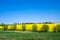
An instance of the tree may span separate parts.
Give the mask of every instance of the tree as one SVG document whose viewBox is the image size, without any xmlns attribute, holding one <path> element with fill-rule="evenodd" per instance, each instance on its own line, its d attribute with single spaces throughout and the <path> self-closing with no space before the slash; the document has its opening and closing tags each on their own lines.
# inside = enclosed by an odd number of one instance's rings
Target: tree
<svg viewBox="0 0 60 40">
<path fill-rule="evenodd" d="M 58 25 L 56 26 L 57 32 L 60 32 L 60 25 Z"/>
<path fill-rule="evenodd" d="M 37 30 L 37 25 L 33 24 L 32 29 L 32 31 L 36 32 Z"/>
<path fill-rule="evenodd" d="M 6 31 L 8 29 L 8 25 L 3 23 L 1 25 L 3 26 L 3 30 Z"/>
<path fill-rule="evenodd" d="M 53 32 L 56 32 L 56 27 L 54 25 L 53 30 Z"/>
<path fill-rule="evenodd" d="M 16 29 L 16 25 L 18 24 L 14 23 L 13 25 L 13 29 L 15 32 Z"/>
<path fill-rule="evenodd" d="M 24 24 L 22 24 L 22 31 L 26 31 L 26 25 Z"/>
<path fill-rule="evenodd" d="M 43 22 L 43 24 L 54 24 L 51 22 Z"/>
<path fill-rule="evenodd" d="M 43 25 L 42 28 L 42 32 L 48 32 L 49 28 L 49 26 L 47 25 Z"/>
</svg>

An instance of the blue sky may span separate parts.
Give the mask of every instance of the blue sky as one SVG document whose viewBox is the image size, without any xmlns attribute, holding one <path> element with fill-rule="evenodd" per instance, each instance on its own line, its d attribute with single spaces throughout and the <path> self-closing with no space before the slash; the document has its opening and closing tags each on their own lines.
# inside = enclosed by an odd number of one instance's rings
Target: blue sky
<svg viewBox="0 0 60 40">
<path fill-rule="evenodd" d="M 5 23 L 9 24 L 16 23 L 21 23 L 25 22 L 23 23 L 28 22 L 29 23 L 30 22 L 34 22 L 35 23 L 48 21 L 53 22 L 60 22 L 60 0 L 0 0 L 0 23 Z"/>
</svg>

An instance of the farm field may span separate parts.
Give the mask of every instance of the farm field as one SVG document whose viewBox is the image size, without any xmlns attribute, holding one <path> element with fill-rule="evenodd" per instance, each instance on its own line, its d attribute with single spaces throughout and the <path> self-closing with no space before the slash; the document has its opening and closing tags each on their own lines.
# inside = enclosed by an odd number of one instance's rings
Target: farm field
<svg viewBox="0 0 60 40">
<path fill-rule="evenodd" d="M 17 32 L 0 32 L 0 40 L 60 40 L 60 33 L 58 31 L 57 33 L 51 32 L 52 33 L 46 32 L 39 32 L 41 33 L 37 32 L 31 32 L 29 33 L 25 32 L 27 33 Z"/>
</svg>

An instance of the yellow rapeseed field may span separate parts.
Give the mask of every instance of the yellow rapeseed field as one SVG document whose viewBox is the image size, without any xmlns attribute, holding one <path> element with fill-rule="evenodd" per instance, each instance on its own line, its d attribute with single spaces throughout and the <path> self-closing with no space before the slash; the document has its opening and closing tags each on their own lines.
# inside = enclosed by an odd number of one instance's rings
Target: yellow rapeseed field
<svg viewBox="0 0 60 40">
<path fill-rule="evenodd" d="M 52 32 L 53 31 L 53 27 L 56 27 L 57 24 L 35 24 L 37 25 L 37 29 L 38 31 L 41 30 L 43 25 L 48 25 L 49 26 L 49 30 L 47 31 Z M 28 30 L 32 30 L 33 24 L 26 24 L 25 23 L 26 27 L 27 32 Z M 16 30 L 22 30 L 22 24 L 17 24 L 16 26 Z M 14 28 L 13 25 L 8 25 L 8 29 Z M 0 28 L 3 28 L 3 26 L 0 26 Z M 60 24 L 59 23 L 59 25 L 60 25 Z"/>
<path fill-rule="evenodd" d="M 19 25 L 20 24 L 16 25 L 16 30 L 22 30 L 22 25 L 21 24 Z"/>
<path fill-rule="evenodd" d="M 4 27 L 2 26 L 0 26 L 0 29 Z"/>
<path fill-rule="evenodd" d="M 26 30 L 32 30 L 32 25 L 34 24 L 26 24 Z"/>
</svg>

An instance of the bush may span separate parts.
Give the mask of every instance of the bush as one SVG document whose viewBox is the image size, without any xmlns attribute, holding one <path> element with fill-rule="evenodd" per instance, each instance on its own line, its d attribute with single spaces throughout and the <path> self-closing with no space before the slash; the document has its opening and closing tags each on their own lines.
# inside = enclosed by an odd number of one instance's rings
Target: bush
<svg viewBox="0 0 60 40">
<path fill-rule="evenodd" d="M 16 28 L 16 24 L 13 24 L 13 29 L 15 32 Z"/>
<path fill-rule="evenodd" d="M 22 31 L 26 31 L 26 25 L 24 24 L 22 24 Z"/>
<path fill-rule="evenodd" d="M 9 26 L 11 27 L 7 30 L 12 31 L 13 31 L 14 27 L 13 29 L 13 25 L 9 25 L 8 28 Z"/>
<path fill-rule="evenodd" d="M 60 32 L 60 25 L 58 25 L 56 26 L 57 32 Z"/>
<path fill-rule="evenodd" d="M 1 25 L 3 26 L 3 30 L 6 31 L 8 29 L 8 25 L 7 25 L 3 23 Z"/>
<path fill-rule="evenodd" d="M 49 28 L 49 26 L 47 25 L 43 25 L 42 28 L 42 32 L 48 32 Z"/>
<path fill-rule="evenodd" d="M 8 28 L 8 25 L 4 25 L 4 30 L 5 32 Z"/>
<path fill-rule="evenodd" d="M 33 24 L 32 29 L 32 31 L 36 32 L 37 30 L 37 25 Z"/>
<path fill-rule="evenodd" d="M 53 30 L 53 32 L 56 32 L 56 27 L 54 25 Z"/>
</svg>

